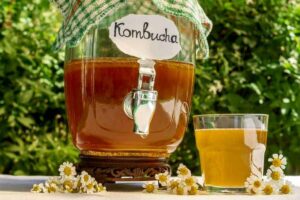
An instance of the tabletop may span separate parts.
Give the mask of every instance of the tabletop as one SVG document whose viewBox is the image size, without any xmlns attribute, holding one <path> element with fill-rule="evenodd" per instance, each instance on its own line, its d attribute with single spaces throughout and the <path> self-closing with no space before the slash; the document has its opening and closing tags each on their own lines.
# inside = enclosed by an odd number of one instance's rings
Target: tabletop
<svg viewBox="0 0 300 200">
<path fill-rule="evenodd" d="M 293 194 L 289 195 L 271 195 L 273 196 L 259 195 L 254 196 L 248 195 L 217 195 L 213 194 L 209 195 L 181 196 L 165 193 L 167 192 L 160 192 L 153 194 L 142 193 L 143 188 L 142 187 L 143 182 L 135 182 L 127 183 L 121 182 L 117 184 L 112 184 L 107 186 L 107 192 L 98 194 L 66 194 L 62 193 L 50 194 L 39 194 L 31 193 L 30 190 L 33 184 L 43 182 L 50 177 L 40 176 L 20 176 L 0 175 L 0 200 L 66 200 L 70 199 L 74 200 L 79 199 L 92 200 L 107 199 L 138 200 L 174 200 L 178 199 L 183 200 L 187 199 L 188 200 L 192 199 L 203 200 L 255 200 L 259 199 L 264 200 L 300 200 L 300 176 L 289 176 L 285 178 L 291 181 L 296 187 Z"/>
</svg>

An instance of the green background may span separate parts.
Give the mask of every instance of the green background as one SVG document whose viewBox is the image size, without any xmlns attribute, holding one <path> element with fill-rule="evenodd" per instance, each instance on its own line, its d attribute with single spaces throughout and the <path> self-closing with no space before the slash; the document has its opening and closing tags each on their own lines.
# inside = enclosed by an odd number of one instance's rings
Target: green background
<svg viewBox="0 0 300 200">
<path fill-rule="evenodd" d="M 215 25 L 209 40 L 211 57 L 207 61 L 198 61 L 196 71 L 196 79 L 192 113 L 268 113 L 270 117 L 267 156 L 273 153 L 281 152 L 288 157 L 288 174 L 300 174 L 300 68 L 299 64 L 300 42 L 300 4 L 295 0 L 246 0 L 202 0 L 201 5 Z M 68 131 L 65 110 L 63 87 L 63 64 L 64 56 L 63 52 L 53 52 L 50 47 L 54 41 L 61 21 L 59 12 L 50 5 L 47 0 L 1 0 L 0 9 L 0 173 L 20 175 L 27 174 L 56 174 L 58 165 L 67 160 L 76 162 L 78 153 L 71 143 Z M 180 147 L 171 157 L 170 161 L 174 168 L 181 162 L 193 170 L 194 174 L 199 174 L 199 164 L 191 122 L 186 135 Z"/>
</svg>

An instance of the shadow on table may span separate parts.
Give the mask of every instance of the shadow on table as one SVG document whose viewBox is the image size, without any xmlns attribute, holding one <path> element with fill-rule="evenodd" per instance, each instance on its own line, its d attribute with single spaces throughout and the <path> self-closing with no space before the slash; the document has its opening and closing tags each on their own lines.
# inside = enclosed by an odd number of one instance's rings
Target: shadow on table
<svg viewBox="0 0 300 200">
<path fill-rule="evenodd" d="M 133 191 L 131 192 L 137 191 L 141 191 L 143 190 L 142 186 L 143 184 L 142 182 L 138 183 L 140 182 L 132 183 L 127 183 L 121 182 L 123 183 L 109 184 L 104 185 L 106 186 L 108 191 L 113 191 L 117 192 L 126 191 Z"/>
<path fill-rule="evenodd" d="M 0 175 L 0 191 L 4 191 L 23 192 L 29 192 L 33 185 L 34 184 L 44 183 L 48 178 L 49 177 L 41 176 L 33 176 L 29 177 L 21 176 L 14 176 Z M 108 191 L 117 191 L 115 192 L 124 191 L 142 191 L 142 187 L 143 183 L 141 182 L 129 183 L 119 182 L 121 183 L 113 184 L 106 184 L 105 187 L 106 185 Z"/>
<path fill-rule="evenodd" d="M 31 189 L 33 184 L 36 184 L 44 182 L 48 178 L 46 177 L 39 176 L 37 177 L 31 177 L 30 179 L 23 176 L 10 176 L 0 175 L 0 191 L 11 191 L 18 192 L 18 191 L 22 192 L 26 191 L 27 193 Z"/>
</svg>

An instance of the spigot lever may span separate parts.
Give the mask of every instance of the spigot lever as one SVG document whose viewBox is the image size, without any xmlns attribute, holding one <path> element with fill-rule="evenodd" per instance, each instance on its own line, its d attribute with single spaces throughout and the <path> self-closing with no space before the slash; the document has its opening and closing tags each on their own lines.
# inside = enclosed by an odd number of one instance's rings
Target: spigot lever
<svg viewBox="0 0 300 200">
<path fill-rule="evenodd" d="M 157 98 L 158 94 L 154 89 L 155 78 L 156 74 L 154 66 L 155 62 L 151 60 L 142 59 L 137 61 L 140 65 L 139 70 L 138 87 L 131 92 L 126 98 L 124 102 L 124 110 L 128 117 L 134 120 L 134 126 L 133 131 L 137 134 L 144 138 L 148 136 L 149 132 L 150 124 L 152 120 L 156 107 Z"/>
</svg>

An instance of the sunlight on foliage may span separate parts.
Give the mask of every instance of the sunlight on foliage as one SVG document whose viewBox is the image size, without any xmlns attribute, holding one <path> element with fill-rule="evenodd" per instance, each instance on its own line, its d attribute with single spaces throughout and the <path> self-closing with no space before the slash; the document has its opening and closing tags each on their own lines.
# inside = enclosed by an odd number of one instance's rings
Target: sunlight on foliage
<svg viewBox="0 0 300 200">
<path fill-rule="evenodd" d="M 197 65 L 192 114 L 217 113 L 246 113 L 269 113 L 270 117 L 267 156 L 272 152 L 282 151 L 287 157 L 289 163 L 287 173 L 300 173 L 300 161 L 297 157 L 300 153 L 300 69 L 299 64 L 300 42 L 300 10 L 299 1 L 283 0 L 237 0 L 233 1 L 225 0 L 202 0 L 201 4 L 209 17 L 214 23 L 214 28 L 209 38 L 211 51 L 209 60 L 203 61 L 198 61 Z M 1 0 L 0 9 L 0 173 L 19 174 L 55 174 L 59 164 L 66 160 L 76 163 L 78 153 L 71 143 L 67 124 L 63 88 L 63 64 L 64 54 L 60 52 L 56 53 L 51 50 L 51 46 L 55 39 L 61 20 L 59 13 L 47 0 Z M 195 173 L 199 173 L 199 161 L 196 149 L 192 124 L 190 123 L 189 128 L 184 141 L 170 160 L 174 170 L 181 163 L 185 163 Z"/>
</svg>

